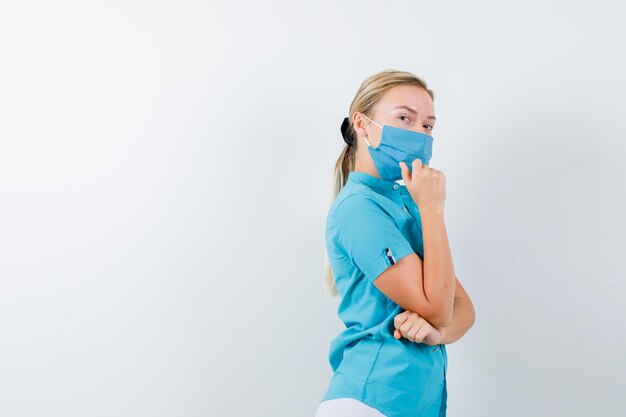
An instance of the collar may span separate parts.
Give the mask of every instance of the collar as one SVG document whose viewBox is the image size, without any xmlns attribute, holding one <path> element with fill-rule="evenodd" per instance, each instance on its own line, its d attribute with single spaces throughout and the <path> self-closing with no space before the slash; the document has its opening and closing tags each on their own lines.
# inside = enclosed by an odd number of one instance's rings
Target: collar
<svg viewBox="0 0 626 417">
<path fill-rule="evenodd" d="M 392 181 L 387 180 L 377 177 L 371 175 L 364 172 L 358 171 L 350 171 L 348 177 L 348 181 L 352 181 L 363 184 L 378 191 L 385 192 L 390 192 L 399 191 L 401 186 L 404 186 L 404 182 L 402 180 Z"/>
</svg>

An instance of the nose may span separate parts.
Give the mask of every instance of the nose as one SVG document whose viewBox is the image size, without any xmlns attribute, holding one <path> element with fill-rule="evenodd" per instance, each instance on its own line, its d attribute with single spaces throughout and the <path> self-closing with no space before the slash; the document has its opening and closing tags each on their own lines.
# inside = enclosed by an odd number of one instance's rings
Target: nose
<svg viewBox="0 0 626 417">
<path fill-rule="evenodd" d="M 414 130 L 415 132 L 425 134 L 430 136 L 429 132 L 425 129 L 423 128 L 419 128 Z"/>
<path fill-rule="evenodd" d="M 431 132 L 430 132 L 426 129 L 422 127 L 416 130 L 418 132 L 429 136 L 432 137 Z"/>
</svg>

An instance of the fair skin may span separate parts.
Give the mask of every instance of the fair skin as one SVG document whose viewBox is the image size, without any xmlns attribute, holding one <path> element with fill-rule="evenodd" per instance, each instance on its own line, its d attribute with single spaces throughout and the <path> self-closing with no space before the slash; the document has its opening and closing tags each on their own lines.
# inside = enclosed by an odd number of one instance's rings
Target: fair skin
<svg viewBox="0 0 626 417">
<path fill-rule="evenodd" d="M 389 298 L 405 310 L 394 318 L 394 338 L 404 337 L 411 341 L 431 345 L 453 343 L 462 337 L 474 323 L 475 315 L 473 304 L 455 274 L 444 218 L 445 189 L 446 181 L 444 173 L 422 163 L 421 159 L 415 159 L 409 166 L 400 162 L 402 178 L 411 196 L 419 208 L 421 220 L 424 246 L 424 261 L 415 253 L 403 257 L 374 280 L 374 285 Z M 433 100 L 423 88 L 413 85 L 394 86 L 385 93 L 368 116 L 381 126 L 388 125 L 427 134 L 432 136 L 435 122 Z M 380 178 L 378 171 L 367 149 L 366 137 L 374 149 L 380 143 L 382 129 L 358 112 L 354 112 L 352 120 L 358 143 L 355 170 Z"/>
</svg>

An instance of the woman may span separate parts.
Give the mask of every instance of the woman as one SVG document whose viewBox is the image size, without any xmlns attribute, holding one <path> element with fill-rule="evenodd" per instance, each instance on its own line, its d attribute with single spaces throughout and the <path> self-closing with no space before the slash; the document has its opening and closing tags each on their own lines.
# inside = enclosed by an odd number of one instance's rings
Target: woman
<svg viewBox="0 0 626 417">
<path fill-rule="evenodd" d="M 328 263 L 324 280 L 331 294 L 342 296 L 337 313 L 347 328 L 331 342 L 329 360 L 334 373 L 315 417 L 343 416 L 431 417 L 446 415 L 447 397 L 446 380 L 447 354 L 445 345 L 461 338 L 473 324 L 475 315 L 472 303 L 455 275 L 444 219 L 445 177 L 443 173 L 428 166 L 432 152 L 434 117 L 433 93 L 419 77 L 405 71 L 385 70 L 366 79 L 357 91 L 341 129 L 346 145 L 335 166 L 335 198 L 326 218 L 326 251 Z"/>
</svg>

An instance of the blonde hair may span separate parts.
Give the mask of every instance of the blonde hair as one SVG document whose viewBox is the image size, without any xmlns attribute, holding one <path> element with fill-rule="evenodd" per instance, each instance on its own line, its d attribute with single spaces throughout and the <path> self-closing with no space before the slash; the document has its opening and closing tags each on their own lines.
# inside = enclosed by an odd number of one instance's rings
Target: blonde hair
<svg viewBox="0 0 626 417">
<path fill-rule="evenodd" d="M 354 130 L 352 117 L 356 111 L 371 117 L 377 103 L 391 87 L 402 85 L 415 85 L 424 89 L 434 101 L 434 94 L 422 79 L 409 72 L 391 69 L 387 69 L 373 75 L 364 80 L 357 91 L 349 107 L 349 125 L 347 133 L 354 138 L 353 146 L 345 145 L 336 162 L 334 170 L 333 189 L 331 196 L 331 204 L 345 185 L 350 171 L 354 170 L 356 160 L 357 146 L 356 134 Z M 338 296 L 334 276 L 325 246 L 324 251 L 324 286 L 326 294 L 334 297 Z"/>
</svg>

